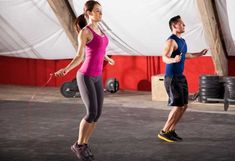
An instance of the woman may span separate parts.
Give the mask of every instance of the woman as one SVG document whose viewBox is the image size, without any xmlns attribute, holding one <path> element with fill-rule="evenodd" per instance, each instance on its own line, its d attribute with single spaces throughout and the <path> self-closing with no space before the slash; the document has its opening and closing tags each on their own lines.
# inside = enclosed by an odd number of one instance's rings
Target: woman
<svg viewBox="0 0 235 161">
<path fill-rule="evenodd" d="M 86 19 L 84 19 L 84 15 L 83 14 L 79 16 L 78 16 L 75 21 L 74 25 L 75 31 L 76 29 L 77 34 L 79 34 L 80 30 L 86 26 L 87 24 Z M 115 65 L 115 61 L 108 56 L 106 54 L 104 59 L 111 65 Z M 79 40 L 78 41 L 79 43 Z"/>
<path fill-rule="evenodd" d="M 72 151 L 76 154 L 78 158 L 84 161 L 88 161 L 94 159 L 94 157 L 90 150 L 88 146 L 88 142 L 90 137 L 91 136 L 102 111 L 103 101 L 104 95 L 102 83 L 102 75 L 103 61 L 105 57 L 106 48 L 108 44 L 108 39 L 106 35 L 99 29 L 98 24 L 101 20 L 102 16 L 102 10 L 101 5 L 96 1 L 90 0 L 85 3 L 84 9 L 84 13 L 77 18 L 76 27 L 79 27 L 78 32 L 78 50 L 76 55 L 71 62 L 65 68 L 61 69 L 55 73 L 55 76 L 60 77 L 65 75 L 71 70 L 82 62 L 85 54 L 85 59 L 81 67 L 78 71 L 76 76 L 79 90 L 87 112 L 86 116 L 82 119 L 80 123 L 78 141 L 74 143 L 71 147 Z M 110 64 L 114 64 L 113 60 L 107 57 L 106 58 Z M 86 18 L 89 22 L 87 24 Z"/>
</svg>

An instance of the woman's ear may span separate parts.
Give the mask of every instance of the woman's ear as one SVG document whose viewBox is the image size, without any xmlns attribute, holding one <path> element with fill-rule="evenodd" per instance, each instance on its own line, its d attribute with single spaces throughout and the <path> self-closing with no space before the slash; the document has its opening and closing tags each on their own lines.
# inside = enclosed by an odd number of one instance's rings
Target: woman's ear
<svg viewBox="0 0 235 161">
<path fill-rule="evenodd" d="M 92 14 L 92 12 L 88 11 L 86 12 L 88 16 L 91 16 Z"/>
</svg>

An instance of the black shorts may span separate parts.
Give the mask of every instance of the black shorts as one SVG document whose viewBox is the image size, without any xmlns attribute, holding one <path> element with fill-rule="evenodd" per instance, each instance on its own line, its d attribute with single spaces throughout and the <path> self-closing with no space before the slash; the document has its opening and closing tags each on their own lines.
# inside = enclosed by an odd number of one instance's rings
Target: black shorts
<svg viewBox="0 0 235 161">
<path fill-rule="evenodd" d="M 168 105 L 171 106 L 181 106 L 179 107 L 186 105 L 184 104 L 188 104 L 188 86 L 187 82 L 186 77 L 182 75 L 182 76 L 165 77 L 164 82 L 165 87 L 168 95 L 169 96 Z"/>
</svg>

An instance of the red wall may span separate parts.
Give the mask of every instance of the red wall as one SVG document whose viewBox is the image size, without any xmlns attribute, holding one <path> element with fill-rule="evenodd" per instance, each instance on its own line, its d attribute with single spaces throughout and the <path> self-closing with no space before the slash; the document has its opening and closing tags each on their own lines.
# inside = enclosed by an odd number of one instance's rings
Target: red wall
<svg viewBox="0 0 235 161">
<path fill-rule="evenodd" d="M 165 65 L 162 61 L 161 57 L 145 56 L 113 56 L 116 62 L 115 66 L 112 66 L 106 63 L 104 67 L 103 73 L 104 83 L 107 78 L 116 77 L 119 81 L 121 89 L 136 90 L 144 90 L 151 91 L 151 76 L 164 73 Z M 26 85 L 35 86 L 40 86 L 44 85 L 51 75 L 49 74 L 54 72 L 68 64 L 71 60 L 46 60 L 32 59 L 18 58 L 6 57 L 0 56 L 0 83 L 3 84 Z M 190 92 L 196 92 L 198 89 L 198 82 L 200 74 L 214 74 L 214 68 L 213 63 L 211 57 L 202 57 L 186 61 L 185 68 L 185 74 L 188 80 Z M 78 68 L 76 68 L 63 78 L 52 78 L 48 86 L 60 86 L 64 81 L 68 81 L 72 80 L 75 76 Z M 230 65 L 235 67 L 235 59 L 233 59 Z M 234 74 L 234 68 L 229 72 Z"/>
</svg>

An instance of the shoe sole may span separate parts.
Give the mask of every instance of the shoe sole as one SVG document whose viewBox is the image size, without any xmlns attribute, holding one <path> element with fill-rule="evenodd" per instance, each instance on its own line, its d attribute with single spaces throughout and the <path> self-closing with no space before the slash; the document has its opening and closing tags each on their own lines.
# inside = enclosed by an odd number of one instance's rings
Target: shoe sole
<svg viewBox="0 0 235 161">
<path fill-rule="evenodd" d="M 159 134 L 158 133 L 158 138 L 167 142 L 176 142 L 173 140 L 171 140 L 164 137 Z"/>
<path fill-rule="evenodd" d="M 179 142 L 183 141 L 183 139 L 179 139 L 175 137 L 177 139 L 175 140 Z"/>
</svg>

